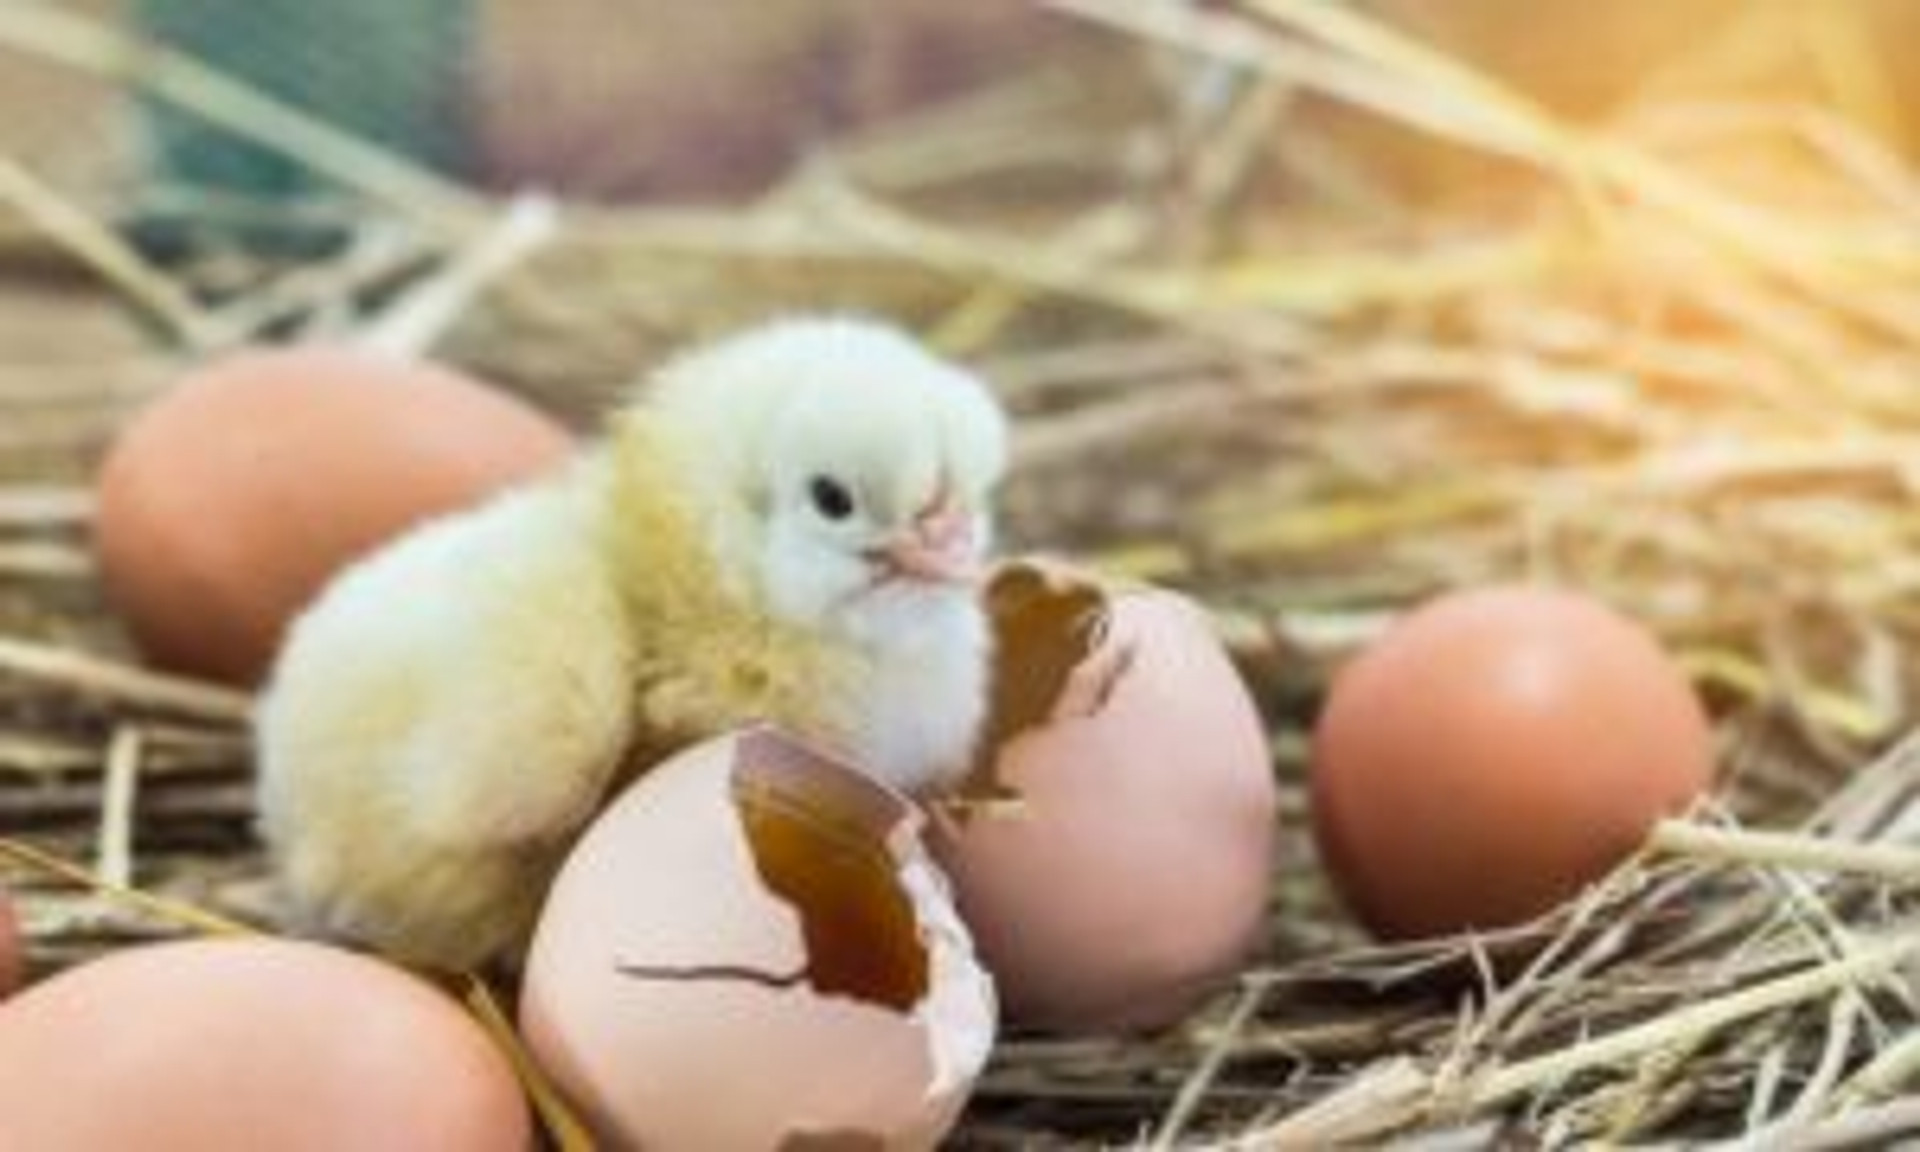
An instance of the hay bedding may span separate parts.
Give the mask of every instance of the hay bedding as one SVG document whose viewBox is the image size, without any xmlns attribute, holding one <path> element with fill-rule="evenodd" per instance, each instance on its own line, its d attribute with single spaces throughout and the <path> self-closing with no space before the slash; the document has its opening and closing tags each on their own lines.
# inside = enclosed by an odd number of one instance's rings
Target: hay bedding
<svg viewBox="0 0 1920 1152">
<path fill-rule="evenodd" d="M 1240 985 L 1167 1034 L 1126 1040 L 1008 1038 L 955 1143 L 1306 1146 L 1401 1137 L 1420 1147 L 1739 1140 L 1809 1148 L 1876 1146 L 1919 1130 L 1920 746 L 1903 739 L 1915 706 L 1916 463 L 1920 453 L 1920 184 L 1850 123 L 1824 110 L 1669 104 L 1602 132 L 1568 126 L 1480 74 L 1341 7 L 1288 0 L 1197 7 L 1054 0 L 1051 6 L 1117 29 L 1126 67 L 1091 84 L 1046 74 L 843 146 L 749 209 L 577 213 L 554 240 L 425 329 L 437 350 L 585 425 L 637 366 L 679 340 L 806 300 L 899 314 L 992 374 L 1021 418 L 1018 472 L 1007 502 L 1013 538 L 1191 589 L 1210 605 L 1269 716 L 1286 820 L 1267 941 Z M 190 107 L 244 136 L 281 141 L 347 195 L 298 213 L 171 194 L 106 205 L 0 159 L 0 198 L 11 204 L 0 268 L 0 824 L 37 971 L 182 930 L 178 904 L 265 924 L 273 915 L 250 818 L 243 697 L 137 669 L 98 600 L 85 544 L 90 466 L 116 423 L 186 360 L 243 339 L 363 329 L 443 280 L 498 215 L 494 207 L 211 77 L 185 61 L 126 56 L 102 26 L 9 13 L 0 46 Z M 1573 582 L 1626 607 L 1666 635 L 1713 701 L 1724 747 L 1722 787 L 1691 820 L 1665 827 L 1642 857 L 1550 920 L 1505 934 L 1393 948 L 1367 945 L 1332 901 L 1304 834 L 1304 736 L 1330 669 L 1405 602 L 1444 586 L 1519 573 Z M 1480 172 L 1492 194 L 1408 199 L 1368 140 L 1383 125 Z M 59 874 L 39 853 L 76 863 L 89 885 Z"/>
</svg>

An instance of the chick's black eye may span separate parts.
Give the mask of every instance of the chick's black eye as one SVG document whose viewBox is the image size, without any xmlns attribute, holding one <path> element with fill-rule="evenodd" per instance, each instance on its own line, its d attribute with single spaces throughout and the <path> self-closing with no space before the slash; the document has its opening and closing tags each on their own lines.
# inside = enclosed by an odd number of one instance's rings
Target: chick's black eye
<svg viewBox="0 0 1920 1152">
<path fill-rule="evenodd" d="M 814 476 L 809 482 L 809 496 L 816 510 L 827 519 L 837 521 L 845 519 L 853 513 L 855 505 L 851 494 L 843 484 L 830 476 Z"/>
</svg>

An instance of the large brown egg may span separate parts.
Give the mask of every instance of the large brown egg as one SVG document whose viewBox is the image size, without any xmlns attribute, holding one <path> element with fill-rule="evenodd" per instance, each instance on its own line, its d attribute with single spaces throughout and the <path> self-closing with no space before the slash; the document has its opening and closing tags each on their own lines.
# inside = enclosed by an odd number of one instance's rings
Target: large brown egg
<svg viewBox="0 0 1920 1152">
<path fill-rule="evenodd" d="M 1314 827 L 1330 872 L 1360 920 L 1383 937 L 1406 938 L 1509 925 L 1543 914 L 1602 876 L 1636 849 L 1657 817 L 1683 807 L 1709 784 L 1713 757 L 1710 725 L 1689 683 L 1648 632 L 1591 599 L 1545 588 L 1497 587 L 1444 596 L 1400 620 L 1337 675 L 1314 737 L 1312 791 Z"/>
<path fill-rule="evenodd" d="M 996 1019 L 991 982 L 972 960 L 970 942 L 917 835 L 919 818 L 907 802 L 848 768 L 765 728 L 701 744 L 647 773 L 596 820 L 571 854 L 550 892 L 527 961 L 519 1016 L 529 1047 L 609 1149 L 930 1148 L 953 1122 L 991 1048 Z"/>
<path fill-rule="evenodd" d="M 96 545 L 106 592 L 142 650 L 160 667 L 246 685 L 256 683 L 270 662 L 287 623 L 342 566 L 424 519 L 472 504 L 499 489 L 552 468 L 573 446 L 565 430 L 521 402 L 448 369 L 339 348 L 297 347 L 243 352 L 194 372 L 135 418 L 117 438 L 99 474 Z"/>
<path fill-rule="evenodd" d="M 1013 1022 L 1064 1031 L 1128 1030 L 1168 1024 L 1234 973 L 1259 935 L 1269 892 L 1277 799 L 1264 732 L 1257 711 L 1201 611 L 1174 593 L 1151 590 L 1107 590 L 1065 569 L 1022 563 L 998 571 L 987 593 L 998 649 L 986 756 L 967 787 L 972 801 L 938 823 L 935 846 Z"/>
<path fill-rule="evenodd" d="M 70 1152 L 216 1152 L 459 1149 L 463 1152 L 525 1152 L 534 1133 L 515 1072 L 482 1029 L 452 999 L 417 978 L 369 958 L 312 944 L 263 939 L 195 941 L 128 949 L 37 984 L 0 1008 L 0 1148 Z"/>
</svg>

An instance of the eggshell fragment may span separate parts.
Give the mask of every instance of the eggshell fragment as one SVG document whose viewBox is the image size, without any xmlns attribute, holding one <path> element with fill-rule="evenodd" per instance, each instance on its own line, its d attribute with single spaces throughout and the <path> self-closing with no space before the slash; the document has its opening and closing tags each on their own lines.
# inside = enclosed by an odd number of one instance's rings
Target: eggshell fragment
<svg viewBox="0 0 1920 1152">
<path fill-rule="evenodd" d="M 255 684 L 269 664 L 286 624 L 341 567 L 428 517 L 473 504 L 489 494 L 554 467 L 573 446 L 567 432 L 531 408 L 449 369 L 338 348 L 297 347 L 244 352 L 201 368 L 134 418 L 117 439 L 100 470 L 95 543 L 106 593 L 145 654 L 161 667 L 241 684 Z"/>
<path fill-rule="evenodd" d="M 1263 924 L 1276 828 L 1277 792 L 1257 711 L 1201 612 L 1181 596 L 1159 590 L 1104 590 L 1091 579 L 1062 568 L 1020 563 L 999 570 L 987 594 L 996 634 L 995 684 L 985 756 L 968 789 L 990 807 L 939 821 L 933 841 L 984 959 L 996 978 L 1009 1019 L 1030 1026 L 1073 1032 L 1145 1029 L 1175 1020 L 1238 969 Z"/>
<path fill-rule="evenodd" d="M 0 1008 L 0 1149 L 58 1149 L 62 1152 L 216 1152 L 459 1149 L 463 1152 L 524 1152 L 532 1137 L 531 1119 L 512 1069 L 490 1040 L 452 999 L 404 972 L 360 955 L 284 940 L 203 940 L 128 949 L 41 982 Z"/>
<path fill-rule="evenodd" d="M 764 727 L 705 743 L 648 772 L 597 819 L 571 854 L 550 892 L 528 958 L 519 1012 L 529 1047 L 610 1148 L 931 1147 L 953 1122 L 992 1045 L 995 1012 L 990 979 L 972 961 L 970 941 L 917 837 L 918 817 L 905 801 L 868 779 Z"/>
<path fill-rule="evenodd" d="M 1444 596 L 1399 621 L 1338 674 L 1314 736 L 1312 794 L 1314 829 L 1332 875 L 1358 917 L 1381 937 L 1406 938 L 1515 924 L 1545 913 L 1631 855 L 1659 816 L 1685 807 L 1710 781 L 1713 751 L 1709 722 L 1685 677 L 1641 627 L 1582 595 L 1540 588 L 1497 587 Z"/>
</svg>

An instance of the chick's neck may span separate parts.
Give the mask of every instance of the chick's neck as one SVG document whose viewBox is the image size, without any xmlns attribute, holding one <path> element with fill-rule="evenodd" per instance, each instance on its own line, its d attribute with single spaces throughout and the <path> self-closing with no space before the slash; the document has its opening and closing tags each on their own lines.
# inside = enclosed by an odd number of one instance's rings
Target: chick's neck
<svg viewBox="0 0 1920 1152">
<path fill-rule="evenodd" d="M 835 716 L 828 702 L 849 697 L 835 688 L 853 683 L 857 659 L 814 632 L 772 614 L 761 596 L 742 545 L 750 512 L 697 483 L 699 461 L 655 417 L 637 411 L 622 418 L 601 460 L 599 529 L 607 559 L 641 654 L 636 670 L 636 692 L 645 693 L 669 679 L 701 699 L 688 701 L 689 731 L 673 734 L 690 742 L 752 720 L 769 720 L 829 744 L 846 745 L 852 718 Z"/>
</svg>

